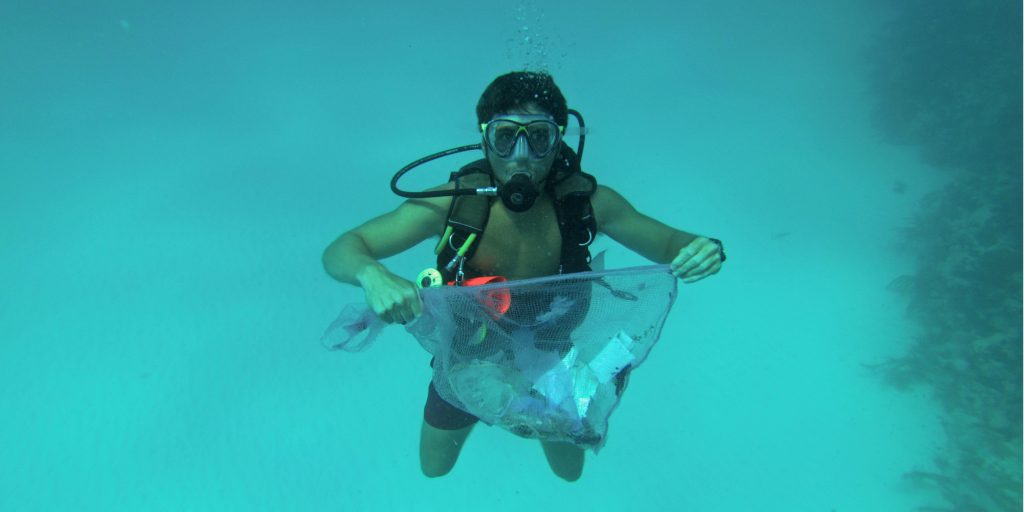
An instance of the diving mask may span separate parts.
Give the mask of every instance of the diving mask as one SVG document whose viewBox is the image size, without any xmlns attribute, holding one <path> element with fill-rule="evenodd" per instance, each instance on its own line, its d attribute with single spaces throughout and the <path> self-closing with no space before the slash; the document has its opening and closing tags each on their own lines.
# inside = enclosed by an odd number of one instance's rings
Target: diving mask
<svg viewBox="0 0 1024 512">
<path fill-rule="evenodd" d="M 513 155 L 517 143 L 521 135 L 525 135 L 530 154 L 533 158 L 540 159 L 548 157 L 558 149 L 558 143 L 564 131 L 564 127 L 559 126 L 553 121 L 549 119 L 542 119 L 532 120 L 525 123 L 505 118 L 498 118 L 481 125 L 484 141 L 488 148 L 501 158 L 508 158 Z"/>
<path fill-rule="evenodd" d="M 501 154 L 514 155 L 518 138 L 522 134 L 526 134 L 529 151 L 535 156 L 548 157 L 557 152 L 561 144 L 560 140 L 565 130 L 550 119 L 545 116 L 538 119 L 522 123 L 503 118 L 496 119 L 481 125 L 484 135 L 483 145 L 494 151 L 498 157 L 509 158 Z M 513 203 L 517 202 L 517 192 L 521 194 L 529 181 L 529 177 L 515 178 L 516 183 L 499 187 L 463 188 L 414 192 L 399 189 L 398 181 L 410 170 L 433 160 L 463 152 L 484 149 L 480 143 L 452 148 L 426 156 L 405 165 L 391 179 L 391 190 L 397 195 L 408 198 L 451 197 L 469 195 L 499 196 L 504 192 Z M 578 172 L 582 158 L 587 130 L 581 114 L 571 108 L 567 112 L 577 119 L 579 127 L 579 142 L 576 149 L 576 160 L 575 167 Z M 511 123 L 515 130 L 511 132 L 501 130 L 500 136 L 498 128 L 510 126 L 503 123 Z M 492 136 L 486 135 L 490 131 L 494 132 Z M 553 125 L 555 130 L 550 130 Z"/>
</svg>

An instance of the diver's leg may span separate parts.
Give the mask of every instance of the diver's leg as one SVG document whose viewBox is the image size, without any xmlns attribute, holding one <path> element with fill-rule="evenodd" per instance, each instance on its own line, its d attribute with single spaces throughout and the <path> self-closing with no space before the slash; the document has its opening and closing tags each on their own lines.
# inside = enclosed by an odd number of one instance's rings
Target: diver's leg
<svg viewBox="0 0 1024 512">
<path fill-rule="evenodd" d="M 455 430 L 448 430 L 436 428 L 424 421 L 421 428 L 420 447 L 420 460 L 422 472 L 428 477 L 440 477 L 450 472 L 456 462 L 462 447 L 476 423 L 463 428 Z"/>
<path fill-rule="evenodd" d="M 584 461 L 584 450 L 578 446 L 571 443 L 561 442 L 552 442 L 540 441 L 549 465 L 555 474 L 567 481 L 573 482 L 579 479 L 582 473 Z"/>
<path fill-rule="evenodd" d="M 420 459 L 422 472 L 429 477 L 440 477 L 451 471 L 467 438 L 478 418 L 459 409 L 443 399 L 431 382 L 428 388 L 428 394 L 424 409 L 424 420 L 421 428 L 420 447 Z"/>
</svg>

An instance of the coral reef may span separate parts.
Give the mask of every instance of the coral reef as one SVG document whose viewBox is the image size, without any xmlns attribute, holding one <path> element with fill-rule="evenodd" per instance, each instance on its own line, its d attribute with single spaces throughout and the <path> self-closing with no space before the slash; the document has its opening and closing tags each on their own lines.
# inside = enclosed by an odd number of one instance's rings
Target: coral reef
<svg viewBox="0 0 1024 512">
<path fill-rule="evenodd" d="M 874 52 L 872 85 L 876 100 L 876 123 L 890 141 L 916 145 L 930 165 L 949 176 L 949 184 L 928 197 L 913 224 L 904 232 L 905 249 L 912 251 L 918 262 L 916 274 L 894 278 L 888 288 L 907 297 L 909 316 L 920 325 L 920 333 L 904 356 L 875 366 L 886 381 L 896 387 L 928 386 L 941 406 L 947 443 L 935 456 L 933 468 L 906 472 L 908 482 L 939 489 L 952 511 L 1020 511 L 1022 504 L 1022 331 L 1021 66 L 1021 2 L 1007 1 L 913 0 L 895 4 L 893 17 Z"/>
</svg>

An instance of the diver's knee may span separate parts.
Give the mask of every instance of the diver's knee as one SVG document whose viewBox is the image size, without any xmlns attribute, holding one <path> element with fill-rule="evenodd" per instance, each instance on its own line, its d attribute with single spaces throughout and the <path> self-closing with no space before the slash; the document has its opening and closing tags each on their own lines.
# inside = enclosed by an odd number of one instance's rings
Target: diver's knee
<svg viewBox="0 0 1024 512">
<path fill-rule="evenodd" d="M 453 453 L 426 448 L 421 450 L 420 457 L 420 465 L 422 473 L 429 478 L 436 478 L 441 477 L 451 472 L 457 460 L 458 453 Z"/>
<path fill-rule="evenodd" d="M 563 453 L 562 456 L 549 457 L 548 461 L 551 469 L 556 476 L 568 482 L 574 482 L 580 479 L 584 465 L 584 461 L 582 456 L 578 457 L 567 456 Z"/>
<path fill-rule="evenodd" d="M 421 431 L 420 448 L 420 463 L 423 474 L 429 478 L 436 478 L 448 474 L 456 464 L 462 447 L 474 425 L 456 430 L 446 430 L 433 427 L 424 421 Z"/>
<path fill-rule="evenodd" d="M 450 463 L 435 461 L 421 459 L 421 470 L 424 475 L 429 478 L 438 478 L 446 475 L 452 471 L 454 464 Z"/>
<path fill-rule="evenodd" d="M 558 442 L 546 442 L 542 441 L 541 444 L 550 467 L 557 476 L 568 482 L 575 482 L 581 477 L 585 460 L 584 451 L 579 447 L 568 443 Z"/>
<path fill-rule="evenodd" d="M 568 482 L 575 482 L 581 478 L 583 468 L 581 464 L 581 466 L 574 468 L 552 468 L 555 474 L 562 479 Z"/>
</svg>

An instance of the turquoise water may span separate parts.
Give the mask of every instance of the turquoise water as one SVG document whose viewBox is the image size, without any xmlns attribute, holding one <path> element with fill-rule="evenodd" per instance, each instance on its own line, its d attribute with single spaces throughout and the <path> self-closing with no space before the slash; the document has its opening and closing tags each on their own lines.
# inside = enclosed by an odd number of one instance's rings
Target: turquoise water
<svg viewBox="0 0 1024 512">
<path fill-rule="evenodd" d="M 885 14 L 847 0 L 808 7 L 774 2 L 478 3 L 391 3 L 383 6 L 301 3 L 268 7 L 245 3 L 30 3 L 0 6 L 0 255 L 4 463 L 0 465 L 0 510 L 511 510 L 898 511 L 940 501 L 903 483 L 903 472 L 928 468 L 943 433 L 926 393 L 896 393 L 862 366 L 903 353 L 915 331 L 887 284 L 913 266 L 894 246 L 924 195 L 942 184 L 911 148 L 885 145 L 870 123 L 866 54 Z M 481 91 L 496 75 L 525 66 L 548 69 L 590 126 L 584 168 L 631 200 L 640 210 L 673 226 L 724 239 L 730 259 L 719 276 L 684 287 L 661 340 L 614 414 L 606 448 L 588 459 L 582 480 L 569 485 L 550 473 L 539 445 L 496 429 L 476 428 L 452 474 L 430 481 L 419 472 L 417 445 L 430 356 L 396 328 L 361 355 L 329 353 L 318 338 L 343 305 L 361 299 L 359 290 L 330 281 L 320 266 L 320 252 L 338 234 L 399 204 L 386 185 L 399 166 L 436 150 L 476 142 L 474 107 Z M 412 277 L 432 260 L 428 244 L 386 262 L 393 271 Z M 646 263 L 605 238 L 609 268 Z M 468 157 L 425 167 L 422 184 L 441 181 Z"/>
</svg>

